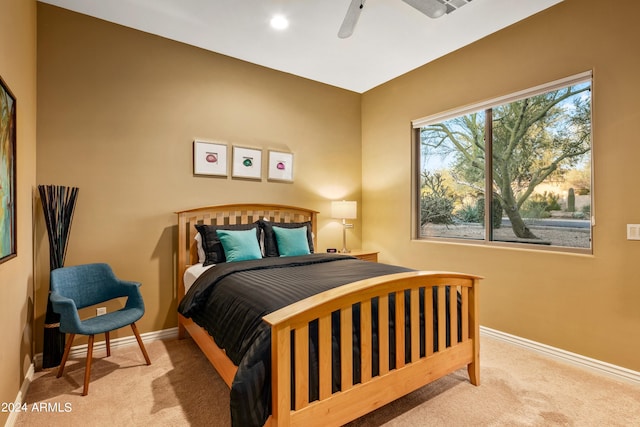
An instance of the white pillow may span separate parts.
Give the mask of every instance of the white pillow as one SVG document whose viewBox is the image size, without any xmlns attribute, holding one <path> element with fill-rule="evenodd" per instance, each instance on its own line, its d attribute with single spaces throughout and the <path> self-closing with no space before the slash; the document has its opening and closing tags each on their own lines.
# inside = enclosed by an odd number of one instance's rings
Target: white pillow
<svg viewBox="0 0 640 427">
<path fill-rule="evenodd" d="M 197 233 L 194 239 L 195 241 L 196 239 L 197 246 L 197 250 L 199 263 L 204 263 L 206 256 L 202 243 L 202 238 L 200 234 L 201 233 Z"/>
<path fill-rule="evenodd" d="M 185 289 L 185 294 L 196 280 L 203 272 L 212 267 L 216 265 L 214 264 L 205 267 L 201 262 L 197 264 L 193 265 L 186 269 L 183 277 Z"/>
</svg>

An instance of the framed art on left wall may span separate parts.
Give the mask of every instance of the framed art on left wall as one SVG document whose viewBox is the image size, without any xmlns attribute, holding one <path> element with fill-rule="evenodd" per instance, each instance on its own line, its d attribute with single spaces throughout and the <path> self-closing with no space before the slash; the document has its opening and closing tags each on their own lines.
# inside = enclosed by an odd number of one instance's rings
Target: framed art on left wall
<svg viewBox="0 0 640 427">
<path fill-rule="evenodd" d="M 16 99 L 2 78 L 0 76 L 0 263 L 7 261 L 17 255 L 16 244 Z"/>
<path fill-rule="evenodd" d="M 195 175 L 227 176 L 227 144 L 223 143 L 195 140 L 193 144 L 193 149 L 194 159 L 193 170 Z"/>
</svg>

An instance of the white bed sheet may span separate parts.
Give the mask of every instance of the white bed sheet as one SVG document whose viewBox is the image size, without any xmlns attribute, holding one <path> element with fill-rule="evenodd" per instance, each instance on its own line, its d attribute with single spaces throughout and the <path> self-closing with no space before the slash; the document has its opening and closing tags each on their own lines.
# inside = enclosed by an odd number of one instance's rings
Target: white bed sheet
<svg viewBox="0 0 640 427">
<path fill-rule="evenodd" d="M 183 277 L 185 289 L 185 294 L 193 284 L 198 277 L 207 270 L 216 264 L 205 266 L 204 267 L 202 263 L 198 263 L 187 268 L 185 272 Z"/>
</svg>

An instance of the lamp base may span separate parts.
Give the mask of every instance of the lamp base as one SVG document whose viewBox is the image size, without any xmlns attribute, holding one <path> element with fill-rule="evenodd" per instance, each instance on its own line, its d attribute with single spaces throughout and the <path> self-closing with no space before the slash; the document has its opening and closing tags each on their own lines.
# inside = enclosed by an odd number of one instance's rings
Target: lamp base
<svg viewBox="0 0 640 427">
<path fill-rule="evenodd" d="M 347 224 L 345 219 L 342 220 L 343 230 L 343 247 L 341 251 L 341 253 L 350 253 L 350 250 L 346 248 L 346 229 L 349 228 L 353 228 L 353 224 Z"/>
</svg>

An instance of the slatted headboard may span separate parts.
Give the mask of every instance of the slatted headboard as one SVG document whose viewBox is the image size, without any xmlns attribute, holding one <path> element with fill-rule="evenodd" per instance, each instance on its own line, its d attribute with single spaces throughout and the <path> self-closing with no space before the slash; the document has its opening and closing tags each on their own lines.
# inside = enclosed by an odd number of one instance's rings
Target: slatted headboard
<svg viewBox="0 0 640 427">
<path fill-rule="evenodd" d="M 273 204 L 233 204 L 226 205 L 203 207 L 177 212 L 178 218 L 178 266 L 177 271 L 178 299 L 182 298 L 185 293 L 183 278 L 186 268 L 198 262 L 196 243 L 194 239 L 197 233 L 195 224 L 220 225 L 250 224 L 260 219 L 266 219 L 273 222 L 286 223 L 311 221 L 315 247 L 317 247 L 317 211 L 303 208 Z"/>
</svg>

